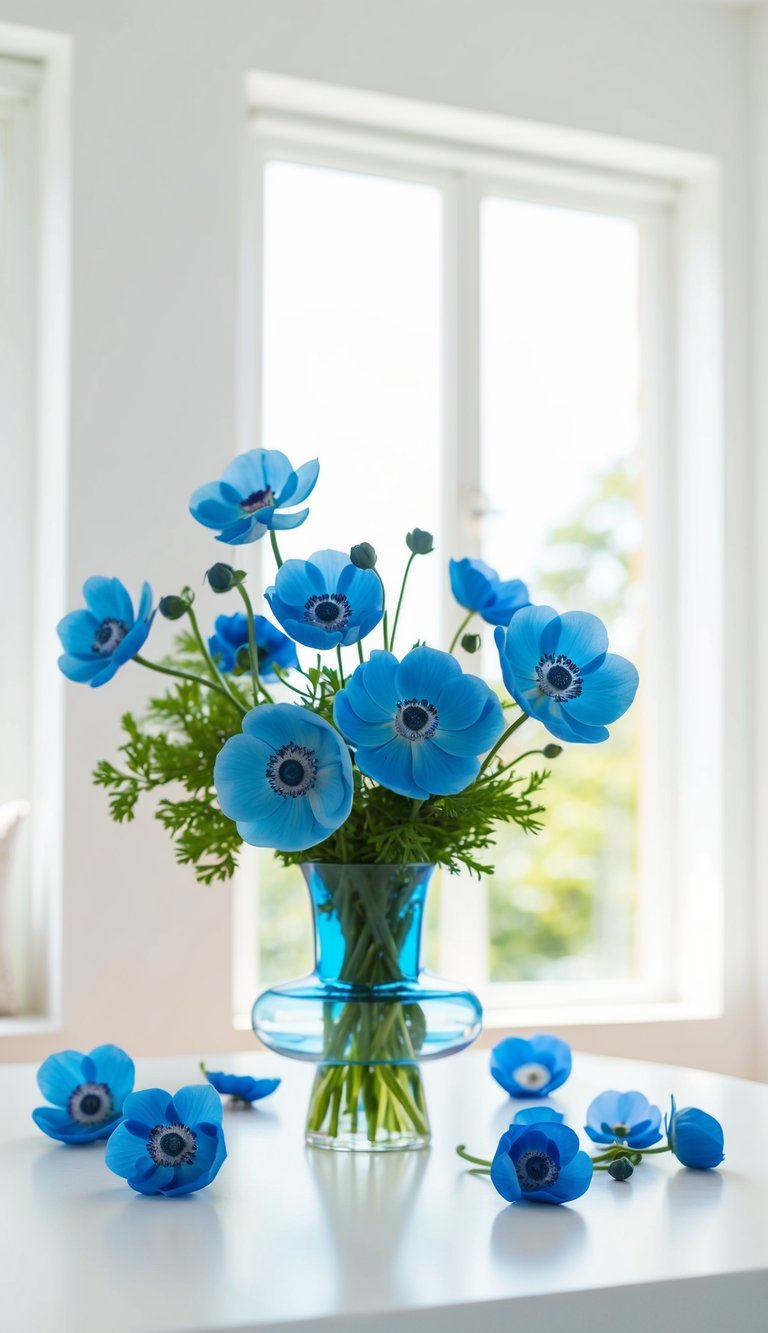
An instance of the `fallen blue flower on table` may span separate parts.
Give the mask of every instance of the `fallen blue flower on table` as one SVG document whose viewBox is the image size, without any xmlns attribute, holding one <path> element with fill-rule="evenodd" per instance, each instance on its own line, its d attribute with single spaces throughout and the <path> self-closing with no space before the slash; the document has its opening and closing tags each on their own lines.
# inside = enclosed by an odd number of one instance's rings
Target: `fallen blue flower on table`
<svg viewBox="0 0 768 1333">
<path fill-rule="evenodd" d="M 608 653 L 608 634 L 601 620 L 590 613 L 571 611 L 560 615 L 549 606 L 525 606 L 514 615 L 507 629 L 497 628 L 494 635 L 499 654 L 504 684 L 512 697 L 526 713 L 542 723 L 559 740 L 583 743 L 598 743 L 608 739 L 607 724 L 616 721 L 632 704 L 638 685 L 638 673 L 633 664 L 621 656 Z"/>
<path fill-rule="evenodd" d="M 288 506 L 294 506 L 307 498 L 316 484 L 319 468 L 318 460 L 307 462 L 294 471 L 285 454 L 275 450 L 255 449 L 238 456 L 226 467 L 219 481 L 203 485 L 192 494 L 189 507 L 192 516 L 205 527 L 220 530 L 216 539 L 229 544 L 244 544 L 260 540 L 268 531 L 295 528 L 304 522 L 310 511 L 306 508 L 290 514 L 279 512 Z"/>
<path fill-rule="evenodd" d="M 669 1116 L 665 1118 L 669 1147 L 678 1160 L 686 1167 L 698 1169 L 714 1168 L 722 1162 L 724 1155 L 724 1136 L 722 1126 L 714 1117 L 697 1108 L 689 1107 L 677 1110 L 674 1096 L 672 1096 Z"/>
<path fill-rule="evenodd" d="M 272 1094 L 282 1082 L 280 1078 L 256 1078 L 217 1071 L 209 1071 L 201 1064 L 201 1069 L 206 1079 L 220 1095 L 228 1095 L 236 1102 L 251 1104 Z"/>
<path fill-rule="evenodd" d="M 514 1116 L 512 1122 L 515 1126 L 520 1124 L 527 1125 L 536 1123 L 540 1124 L 545 1122 L 562 1123 L 565 1118 L 564 1113 L 560 1112 L 553 1108 L 537 1105 L 520 1109 Z"/>
<path fill-rule="evenodd" d="M 238 669 L 249 670 L 249 641 L 248 618 L 244 613 L 217 616 L 214 625 L 215 632 L 208 640 L 209 649 L 222 671 L 229 673 Z M 274 669 L 275 665 L 286 670 L 297 668 L 299 664 L 295 644 L 262 615 L 254 615 L 253 620 L 259 676 L 265 681 L 276 681 L 278 677 Z"/>
<path fill-rule="evenodd" d="M 132 1059 L 118 1046 L 107 1044 L 95 1048 L 88 1054 L 72 1050 L 65 1050 L 49 1056 L 37 1071 L 37 1081 L 43 1095 L 53 1106 L 36 1108 L 31 1114 L 35 1124 L 50 1137 L 62 1142 L 73 1144 L 88 1142 L 111 1135 L 122 1118 L 124 1102 L 134 1085 L 135 1069 Z"/>
<path fill-rule="evenodd" d="M 590 1138 L 597 1143 L 621 1142 L 638 1149 L 647 1147 L 661 1140 L 661 1113 L 658 1107 L 649 1103 L 648 1099 L 641 1093 L 636 1091 L 622 1092 L 607 1090 L 597 1096 L 590 1104 L 587 1111 L 585 1129 Z"/>
<path fill-rule="evenodd" d="M 594 1172 L 589 1155 L 579 1149 L 579 1138 L 572 1129 L 549 1119 L 542 1123 L 527 1125 L 512 1125 L 501 1138 L 490 1167 L 490 1178 L 497 1191 L 510 1203 L 522 1199 L 554 1204 L 566 1203 L 583 1195 L 589 1187 Z"/>
<path fill-rule="evenodd" d="M 149 634 L 154 616 L 151 610 L 152 592 L 148 582 L 143 584 L 139 605 L 135 613 L 130 595 L 119 579 L 95 576 L 86 580 L 82 590 L 87 608 L 70 612 L 59 621 L 56 629 L 65 652 L 58 660 L 59 669 L 70 680 L 98 687 L 110 681 L 119 668 L 138 654 Z"/>
<path fill-rule="evenodd" d="M 467 610 L 478 613 L 490 624 L 507 626 L 515 613 L 524 606 L 529 605 L 529 594 L 525 583 L 518 579 L 502 581 L 495 570 L 479 559 L 449 560 L 449 574 L 451 590 L 456 601 Z"/>
<path fill-rule="evenodd" d="M 571 1048 L 565 1041 L 548 1034 L 539 1034 L 527 1040 L 519 1037 L 510 1037 L 502 1040 L 491 1051 L 490 1070 L 494 1079 L 513 1097 L 544 1097 L 563 1084 L 570 1074 L 572 1065 Z"/>
<path fill-rule="evenodd" d="M 123 1105 L 125 1118 L 112 1135 L 107 1146 L 106 1165 L 139 1193 L 176 1197 L 202 1189 L 212 1182 L 227 1156 L 222 1124 L 223 1109 L 220 1096 L 210 1085 L 185 1086 L 173 1095 L 161 1089 L 151 1089 L 131 1094 Z"/>
</svg>

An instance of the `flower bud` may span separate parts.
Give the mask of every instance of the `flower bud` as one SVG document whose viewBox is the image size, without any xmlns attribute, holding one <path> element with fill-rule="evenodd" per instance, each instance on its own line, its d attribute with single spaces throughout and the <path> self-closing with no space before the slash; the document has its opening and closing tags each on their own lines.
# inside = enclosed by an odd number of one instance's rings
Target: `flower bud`
<svg viewBox="0 0 768 1333">
<path fill-rule="evenodd" d="M 634 1168 L 629 1158 L 622 1156 L 612 1161 L 608 1167 L 608 1171 L 612 1178 L 618 1181 L 626 1181 L 633 1173 Z"/>
<path fill-rule="evenodd" d="M 168 595 L 160 599 L 158 609 L 163 617 L 172 621 L 179 620 L 188 612 L 191 603 L 183 597 L 175 595 Z"/>
<path fill-rule="evenodd" d="M 482 641 L 479 634 L 473 634 L 465 633 L 461 639 L 461 647 L 468 653 L 475 653 L 480 649 Z"/>
<path fill-rule="evenodd" d="M 207 572 L 206 576 L 210 586 L 214 592 L 219 593 L 229 592 L 239 581 L 233 567 L 225 563 L 217 562 Z"/>
<path fill-rule="evenodd" d="M 562 753 L 563 747 L 549 742 L 544 748 L 542 752 L 544 757 L 548 759 L 556 759 Z"/>
<path fill-rule="evenodd" d="M 406 537 L 406 544 L 412 553 L 418 555 L 424 555 L 432 552 L 434 545 L 434 539 L 432 534 L 415 527 Z"/>
<path fill-rule="evenodd" d="M 377 554 L 373 546 L 369 543 L 363 542 L 352 547 L 350 553 L 350 560 L 356 568 L 369 570 L 375 568 L 377 561 Z"/>
</svg>

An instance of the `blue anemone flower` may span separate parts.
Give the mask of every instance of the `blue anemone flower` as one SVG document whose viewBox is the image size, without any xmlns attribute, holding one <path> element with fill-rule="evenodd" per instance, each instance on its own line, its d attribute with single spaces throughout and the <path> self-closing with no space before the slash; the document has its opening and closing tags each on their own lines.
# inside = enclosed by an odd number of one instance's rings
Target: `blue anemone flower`
<svg viewBox="0 0 768 1333">
<path fill-rule="evenodd" d="M 580 1150 L 578 1135 L 567 1126 L 548 1119 L 543 1122 L 528 1124 L 513 1124 L 501 1138 L 491 1165 L 490 1178 L 498 1192 L 511 1203 L 521 1199 L 554 1204 L 566 1203 L 583 1195 L 589 1187 L 593 1173 L 592 1162 L 588 1154 Z"/>
<path fill-rule="evenodd" d="M 85 581 L 83 592 L 87 609 L 74 611 L 64 616 L 56 628 L 65 652 L 58 660 L 59 669 L 71 680 L 97 687 L 109 681 L 120 667 L 139 653 L 149 633 L 154 615 L 151 610 L 152 592 L 147 581 L 143 584 L 139 605 L 135 615 L 131 597 L 119 579 L 94 576 Z"/>
<path fill-rule="evenodd" d="M 551 1107 L 535 1105 L 518 1110 L 514 1116 L 512 1123 L 518 1125 L 540 1124 L 544 1122 L 562 1123 L 565 1119 L 565 1114 Z"/>
<path fill-rule="evenodd" d="M 583 612 L 567 612 L 561 616 L 548 606 L 527 606 L 516 613 L 507 629 L 496 628 L 495 635 L 505 687 L 523 710 L 543 723 L 550 732 L 560 740 L 585 743 L 601 742 L 608 738 L 607 724 L 619 718 L 631 706 L 638 684 L 638 673 L 633 664 L 623 657 L 608 653 L 608 633 L 599 617 Z"/>
<path fill-rule="evenodd" d="M 502 581 L 495 570 L 480 559 L 449 560 L 449 573 L 451 590 L 457 602 L 468 610 L 479 613 L 486 622 L 495 625 L 508 625 L 514 613 L 530 603 L 527 585 L 519 579 Z"/>
<path fill-rule="evenodd" d="M 349 817 L 353 793 L 352 765 L 347 747 L 338 732 L 322 718 L 298 704 L 280 704 L 255 707 L 243 718 L 242 733 L 229 738 L 217 756 L 214 770 L 214 782 L 222 812 L 237 823 L 238 832 L 247 844 L 285 851 L 303 850 L 325 840 Z"/>
<path fill-rule="evenodd" d="M 83 1143 L 110 1136 L 122 1118 L 124 1102 L 134 1085 L 135 1070 L 133 1060 L 119 1047 L 109 1044 L 97 1047 L 87 1054 L 72 1050 L 65 1050 L 49 1056 L 38 1069 L 37 1079 L 41 1092 L 53 1106 L 35 1108 L 31 1117 L 39 1128 L 50 1137 L 65 1143 Z"/>
<path fill-rule="evenodd" d="M 248 669 L 248 617 L 243 613 L 228 615 L 219 615 L 214 622 L 215 633 L 209 639 L 208 644 L 211 654 L 217 659 L 220 669 L 225 672 Z M 253 620 L 260 679 L 271 681 L 278 680 L 273 664 L 285 669 L 297 668 L 299 664 L 295 644 L 262 615 L 254 615 Z"/>
<path fill-rule="evenodd" d="M 374 650 L 368 661 L 358 666 L 344 689 L 335 694 L 334 721 L 355 748 L 359 770 L 388 789 L 416 799 L 461 792 L 476 778 L 480 768 L 479 756 L 490 749 L 503 731 L 503 712 L 496 696 L 482 679 L 464 673 L 453 655 L 420 645 L 407 653 L 400 663 L 390 652 Z"/>
<path fill-rule="evenodd" d="M 109 1140 L 105 1161 L 110 1170 L 124 1178 L 132 1189 L 142 1194 L 161 1194 L 168 1197 L 184 1195 L 204 1188 L 213 1181 L 227 1156 L 222 1124 L 223 1109 L 220 1096 L 211 1086 L 198 1084 L 183 1087 L 175 1094 L 156 1088 L 133 1093 L 126 1099 L 123 1120 Z"/>
<path fill-rule="evenodd" d="M 550 1034 L 539 1034 L 527 1040 L 519 1037 L 505 1038 L 494 1046 L 491 1052 L 490 1069 L 492 1076 L 509 1095 L 516 1097 L 544 1097 L 563 1084 L 570 1075 L 572 1064 L 571 1047 L 564 1041 Z"/>
<path fill-rule="evenodd" d="M 219 1071 L 206 1071 L 204 1076 L 220 1095 L 229 1095 L 236 1102 L 251 1104 L 272 1094 L 281 1083 L 281 1078 L 265 1078 L 257 1079 L 250 1076 L 244 1076 L 229 1074 Z"/>
<path fill-rule="evenodd" d="M 595 1143 L 623 1142 L 632 1148 L 645 1148 L 661 1140 L 661 1113 L 658 1107 L 649 1103 L 648 1099 L 641 1093 L 636 1091 L 622 1092 L 607 1090 L 598 1095 L 590 1104 L 587 1111 L 585 1131 Z"/>
<path fill-rule="evenodd" d="M 274 585 L 266 589 L 265 596 L 275 617 L 292 638 L 305 645 L 322 651 L 352 644 L 366 637 L 382 619 L 384 611 L 382 584 L 374 570 L 357 568 L 346 553 L 333 550 L 316 551 L 307 561 L 295 559 L 284 562 L 277 573 Z"/>
<path fill-rule="evenodd" d="M 714 1168 L 720 1164 L 724 1156 L 724 1136 L 722 1126 L 714 1117 L 697 1108 L 689 1107 L 677 1110 L 674 1096 L 672 1096 L 669 1116 L 665 1120 L 669 1145 L 673 1153 L 685 1167 L 700 1169 Z"/>
<path fill-rule="evenodd" d="M 192 495 L 189 506 L 192 516 L 206 528 L 220 529 L 216 540 L 235 545 L 257 541 L 268 531 L 296 528 L 304 522 L 309 512 L 306 508 L 290 514 L 281 512 L 285 507 L 299 504 L 308 497 L 316 483 L 319 470 L 318 459 L 305 463 L 294 471 L 287 457 L 281 451 L 257 449 L 238 455 L 225 469 L 220 480 L 199 487 Z"/>
</svg>

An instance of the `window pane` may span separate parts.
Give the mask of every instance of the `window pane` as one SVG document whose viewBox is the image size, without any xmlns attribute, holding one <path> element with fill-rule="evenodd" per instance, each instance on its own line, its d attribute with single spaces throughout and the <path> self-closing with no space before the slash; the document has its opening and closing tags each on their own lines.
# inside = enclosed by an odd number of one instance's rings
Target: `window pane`
<svg viewBox="0 0 768 1333">
<path fill-rule="evenodd" d="M 369 540 L 376 548 L 390 603 L 393 607 L 408 553 L 403 537 L 415 525 L 440 535 L 441 475 L 441 333 L 442 199 L 436 188 L 407 181 L 274 161 L 265 170 L 263 424 L 263 445 L 283 450 L 295 464 L 319 455 L 322 467 L 305 526 L 280 538 L 283 554 L 305 557 L 324 546 L 348 551 L 353 543 Z M 300 883 L 290 891 L 290 912 L 285 917 L 289 881 L 298 884 L 299 872 L 268 868 L 265 856 L 261 908 L 261 977 L 267 981 L 305 968 L 308 956 L 309 918 Z M 418 638 L 440 641 L 440 568 L 433 558 L 416 562 L 398 633 L 398 650 L 405 651 Z M 347 648 L 345 670 L 357 663 L 356 651 Z M 304 649 L 301 661 L 311 663 L 315 655 Z"/>
<path fill-rule="evenodd" d="M 642 608 L 639 308 L 640 232 L 633 220 L 487 197 L 481 207 L 482 484 L 491 510 L 483 530 L 483 555 L 505 578 L 524 577 L 534 602 L 592 611 L 607 621 L 612 649 L 639 660 L 638 625 Z M 630 977 L 636 969 L 638 853 L 635 834 L 639 763 L 639 711 L 636 707 L 613 727 L 606 745 L 567 747 L 544 790 L 545 828 L 537 837 L 524 837 L 514 828 L 500 832 L 496 874 L 490 881 L 490 980 Z M 532 721 L 520 735 L 520 750 L 543 745 L 551 737 Z M 488 634 L 485 669 L 491 680 L 500 674 Z"/>
</svg>

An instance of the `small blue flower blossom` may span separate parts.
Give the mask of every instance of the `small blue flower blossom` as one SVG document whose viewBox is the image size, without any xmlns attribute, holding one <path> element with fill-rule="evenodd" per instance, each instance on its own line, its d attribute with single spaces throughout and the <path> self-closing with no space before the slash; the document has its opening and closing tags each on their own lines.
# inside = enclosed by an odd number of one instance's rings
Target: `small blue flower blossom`
<svg viewBox="0 0 768 1333">
<path fill-rule="evenodd" d="M 496 696 L 482 679 L 464 673 L 453 655 L 420 645 L 407 653 L 400 663 L 392 653 L 374 650 L 369 660 L 358 667 L 344 689 L 335 694 L 334 721 L 356 750 L 356 763 L 364 774 L 394 792 L 417 799 L 460 792 L 476 778 L 480 768 L 479 757 L 491 748 L 503 730 L 503 712 Z"/>
<path fill-rule="evenodd" d="M 133 1061 L 120 1047 L 109 1044 L 95 1048 L 88 1054 L 71 1050 L 65 1050 L 49 1056 L 38 1069 L 37 1078 L 40 1091 L 53 1106 L 36 1108 L 32 1113 L 32 1118 L 39 1128 L 50 1137 L 65 1143 L 83 1143 L 110 1136 L 122 1118 L 124 1102 L 134 1085 L 135 1070 Z"/>
<path fill-rule="evenodd" d="M 321 651 L 352 644 L 366 637 L 380 622 L 384 613 L 382 584 L 373 569 L 361 569 L 354 565 L 347 554 L 333 550 L 316 551 L 307 561 L 295 559 L 285 561 L 277 573 L 274 585 L 266 589 L 265 596 L 275 617 L 295 641 Z"/>
<path fill-rule="evenodd" d="M 222 812 L 237 823 L 238 832 L 247 844 L 285 851 L 303 850 L 327 839 L 347 818 L 351 810 L 353 790 L 352 766 L 347 746 L 334 728 L 321 717 L 297 704 L 280 704 L 255 707 L 243 718 L 242 733 L 229 738 L 217 756 L 214 769 L 214 782 Z"/>
<path fill-rule="evenodd" d="M 621 1142 L 638 1149 L 649 1147 L 661 1139 L 661 1113 L 658 1107 L 649 1103 L 648 1099 L 641 1093 L 636 1091 L 622 1092 L 607 1090 L 597 1096 L 590 1104 L 587 1111 L 585 1131 L 595 1143 Z"/>
<path fill-rule="evenodd" d="M 221 1096 L 228 1095 L 232 1097 L 233 1101 L 251 1104 L 272 1094 L 282 1082 L 280 1078 L 256 1078 L 206 1070 L 205 1077 Z"/>
<path fill-rule="evenodd" d="M 516 612 L 530 603 L 528 588 L 520 579 L 501 581 L 497 572 L 480 559 L 449 560 L 449 571 L 451 590 L 457 602 L 466 609 L 478 613 L 490 624 L 507 626 Z"/>
<path fill-rule="evenodd" d="M 305 463 L 294 471 L 287 457 L 279 451 L 256 449 L 237 456 L 225 469 L 220 480 L 202 486 L 193 493 L 189 505 L 192 516 L 206 528 L 220 529 L 216 540 L 235 545 L 257 541 L 268 531 L 295 528 L 304 523 L 309 511 L 307 507 L 289 515 L 280 511 L 287 507 L 297 505 L 307 498 L 315 486 L 319 470 L 318 459 Z"/>
<path fill-rule="evenodd" d="M 607 724 L 618 719 L 631 706 L 638 684 L 638 673 L 633 664 L 623 657 L 607 653 L 608 637 L 605 627 L 598 617 L 584 612 L 568 612 L 560 616 L 548 606 L 526 606 L 516 613 L 507 629 L 496 628 L 495 635 L 505 687 L 522 709 L 544 724 L 549 731 L 560 740 L 595 744 L 608 738 Z"/>
<path fill-rule="evenodd" d="M 536 1105 L 520 1109 L 513 1118 L 513 1125 L 524 1124 L 522 1125 L 539 1124 L 545 1122 L 562 1123 L 565 1118 L 564 1114 L 551 1107 Z"/>
<path fill-rule="evenodd" d="M 139 653 L 150 631 L 154 615 L 151 609 L 152 593 L 148 583 L 144 582 L 138 609 L 135 615 L 130 595 L 119 579 L 96 576 L 88 579 L 82 588 L 87 608 L 67 613 L 56 628 L 65 652 L 58 660 L 59 668 L 69 680 L 97 687 L 110 681 L 120 667 Z"/>
<path fill-rule="evenodd" d="M 510 1203 L 522 1199 L 553 1204 L 566 1203 L 583 1195 L 589 1187 L 593 1173 L 592 1162 L 588 1154 L 580 1150 L 578 1137 L 572 1129 L 549 1119 L 537 1124 L 513 1124 L 501 1138 L 491 1165 L 490 1178 L 497 1191 Z"/>
<path fill-rule="evenodd" d="M 215 632 L 208 640 L 209 650 L 223 672 L 231 673 L 237 668 L 248 670 L 248 617 L 243 613 L 236 613 L 230 616 L 219 615 L 214 622 Z M 295 644 L 262 615 L 255 615 L 253 619 L 260 679 L 273 682 L 279 678 L 274 669 L 275 664 L 284 669 L 295 669 L 299 666 Z"/>
<path fill-rule="evenodd" d="M 106 1165 L 139 1193 L 174 1197 L 200 1190 L 212 1182 L 227 1156 L 222 1126 L 223 1109 L 220 1096 L 211 1086 L 198 1084 L 184 1087 L 173 1095 L 161 1089 L 149 1089 L 134 1093 L 126 1099 L 123 1120 L 110 1139 L 106 1154 Z"/>
<path fill-rule="evenodd" d="M 493 1077 L 508 1094 L 515 1097 L 545 1097 L 563 1084 L 570 1075 L 572 1064 L 571 1048 L 565 1041 L 548 1034 L 539 1034 L 527 1040 L 519 1037 L 509 1037 L 496 1044 L 491 1051 L 490 1070 Z"/>
<path fill-rule="evenodd" d="M 720 1164 L 724 1156 L 724 1136 L 722 1127 L 716 1119 L 698 1108 L 688 1107 L 678 1111 L 673 1095 L 669 1115 L 665 1120 L 669 1145 L 673 1153 L 685 1167 L 700 1169 L 714 1168 Z"/>
</svg>

